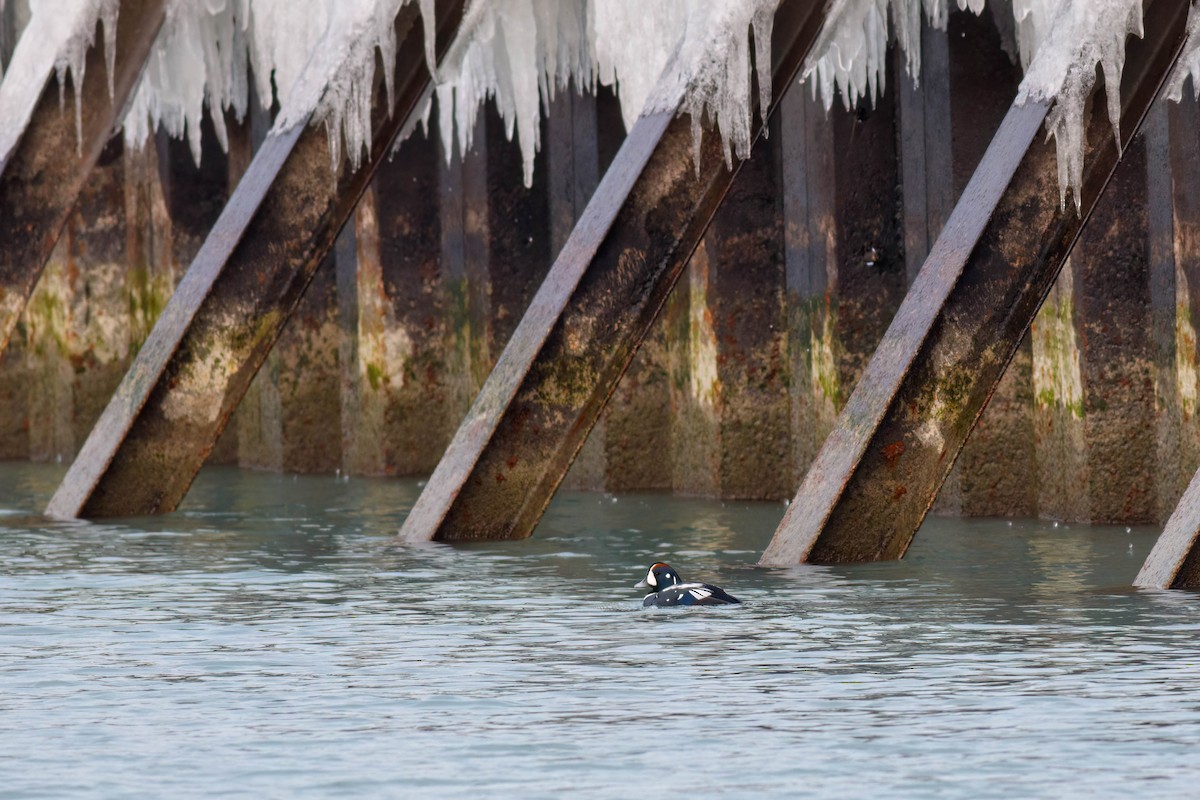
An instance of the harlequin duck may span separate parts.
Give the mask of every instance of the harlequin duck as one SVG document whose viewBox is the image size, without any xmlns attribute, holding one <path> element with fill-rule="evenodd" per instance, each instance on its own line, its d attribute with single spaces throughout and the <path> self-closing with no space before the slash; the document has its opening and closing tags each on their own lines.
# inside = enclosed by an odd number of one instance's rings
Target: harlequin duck
<svg viewBox="0 0 1200 800">
<path fill-rule="evenodd" d="M 647 588 L 653 590 L 644 597 L 643 607 L 656 606 L 662 607 L 677 606 L 739 604 L 740 601 L 717 586 L 700 583 L 683 583 L 677 572 L 667 564 L 658 561 L 650 567 L 644 579 L 636 584 L 634 588 Z"/>
</svg>

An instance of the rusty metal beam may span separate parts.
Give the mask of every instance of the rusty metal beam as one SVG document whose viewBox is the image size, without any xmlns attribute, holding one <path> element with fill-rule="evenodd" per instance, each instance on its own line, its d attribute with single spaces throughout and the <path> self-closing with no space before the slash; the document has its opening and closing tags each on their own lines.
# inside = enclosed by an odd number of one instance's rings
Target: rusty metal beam
<svg viewBox="0 0 1200 800">
<path fill-rule="evenodd" d="M 422 24 L 414 3 L 401 9 L 396 21 L 398 49 L 394 73 L 395 106 L 388 107 L 382 75 L 377 75 L 372 113 L 374 135 L 369 156 L 357 171 L 332 172 L 325 129 L 304 124 L 267 137 L 136 359 L 48 506 L 49 515 L 95 517 L 162 513 L 177 507 L 305 290 L 399 132 L 425 99 L 431 79 L 425 62 Z M 438 0 L 435 52 L 444 54 L 462 19 L 463 0 Z"/>
<path fill-rule="evenodd" d="M 77 129 L 73 97 L 63 104 L 51 60 L 41 83 L 17 86 L 0 111 L 0 116 L 31 114 L 20 137 L 7 158 L 0 154 L 0 355 L 6 349 L 10 336 L 60 236 L 78 196 L 114 130 L 136 84 L 165 17 L 166 0 L 120 0 L 112 75 L 108 75 L 103 34 L 97 34 L 95 45 L 87 51 L 84 84 L 72 87 L 81 105 Z"/>
<path fill-rule="evenodd" d="M 903 555 L 1018 346 L 1121 157 L 1098 91 L 1090 107 L 1081 213 L 1060 208 L 1053 147 L 1038 137 L 1048 106 L 1035 103 L 1011 107 L 889 329 L 759 563 L 765 566 L 784 566 L 803 562 L 830 563 L 896 559 Z M 1130 39 L 1121 94 L 1121 137 L 1125 145 L 1135 133 L 1177 57 L 1183 42 L 1188 5 L 1170 0 L 1154 0 L 1145 4 L 1145 40 Z"/>
<path fill-rule="evenodd" d="M 737 173 L 726 169 L 716 136 L 708 135 L 700 151 L 699 175 L 693 162 L 690 121 L 671 111 L 642 115 L 628 136 L 403 527 L 400 535 L 408 541 L 525 537 L 530 534 L 657 314 Z M 772 47 L 773 110 L 795 77 L 824 17 L 825 0 L 784 0 L 776 14 Z M 755 137 L 762 123 L 755 119 Z"/>
</svg>

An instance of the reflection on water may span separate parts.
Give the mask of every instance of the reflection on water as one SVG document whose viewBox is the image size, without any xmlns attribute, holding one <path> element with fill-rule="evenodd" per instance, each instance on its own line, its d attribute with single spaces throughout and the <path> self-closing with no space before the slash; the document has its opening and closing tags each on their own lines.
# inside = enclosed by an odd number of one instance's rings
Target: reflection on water
<svg viewBox="0 0 1200 800">
<path fill-rule="evenodd" d="M 529 541 L 402 547 L 392 537 L 421 487 L 414 481 L 312 479 L 208 469 L 179 513 L 156 519 L 63 523 L 37 517 L 62 472 L 52 466 L 0 466 L 0 797 L 232 796 L 597 797 L 684 792 L 736 797 L 785 796 L 1021 797 L 1190 795 L 1199 776 L 1193 756 L 1200 739 L 1200 607 L 1194 594 L 1129 590 L 1155 531 L 1053 525 L 1035 521 L 929 520 L 902 563 L 767 571 L 752 568 L 784 509 L 778 504 L 736 504 L 649 495 L 566 494 L 556 499 L 536 536 Z M 642 611 L 633 583 L 658 559 L 670 560 L 687 577 L 719 583 L 747 602 L 738 608 Z"/>
</svg>

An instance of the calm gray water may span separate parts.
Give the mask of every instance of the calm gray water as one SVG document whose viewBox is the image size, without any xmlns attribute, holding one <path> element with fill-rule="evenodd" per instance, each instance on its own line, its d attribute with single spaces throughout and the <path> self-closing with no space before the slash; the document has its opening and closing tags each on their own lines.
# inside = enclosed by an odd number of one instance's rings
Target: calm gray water
<svg viewBox="0 0 1200 800">
<path fill-rule="evenodd" d="M 51 523 L 37 517 L 62 469 L 9 463 L 0 470 L 0 797 L 442 797 L 599 798 L 649 796 L 1178 797 L 1200 793 L 1200 597 L 1127 589 L 1154 538 L 1151 529 L 1057 527 L 1041 522 L 930 520 L 903 563 L 765 572 L 751 568 L 783 510 L 779 504 L 736 504 L 658 496 L 562 494 L 531 541 L 463 546 L 399 547 L 391 538 L 419 489 L 417 482 L 280 476 L 207 469 L 176 515 L 106 524 Z M 733 609 L 643 610 L 633 585 L 655 559 L 667 559 L 687 577 L 718 582 L 747 602 Z"/>
</svg>

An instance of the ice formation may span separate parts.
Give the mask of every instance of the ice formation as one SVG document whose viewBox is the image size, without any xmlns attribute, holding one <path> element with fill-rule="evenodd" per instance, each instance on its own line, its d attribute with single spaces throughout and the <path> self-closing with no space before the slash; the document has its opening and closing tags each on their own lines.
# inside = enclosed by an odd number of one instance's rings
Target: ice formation
<svg viewBox="0 0 1200 800">
<path fill-rule="evenodd" d="M 539 143 L 539 120 L 556 93 L 573 81 L 576 87 L 593 88 L 597 82 L 616 87 L 627 129 L 648 105 L 654 111 L 681 109 L 691 114 L 699 140 L 700 120 L 707 117 L 720 131 L 727 148 L 742 157 L 748 154 L 751 108 L 750 49 L 751 31 L 758 54 L 759 82 L 763 96 L 770 97 L 770 31 L 777 0 L 545 0 L 481 0 L 470 7 L 459 36 L 439 71 L 437 94 L 440 126 L 448 155 L 455 140 L 461 153 L 469 148 L 478 110 L 489 97 L 494 99 L 511 138 L 515 130 L 525 161 L 525 181 L 531 182 L 533 158 Z"/>
<path fill-rule="evenodd" d="M 693 10 L 690 4 L 676 0 L 664 0 L 648 3 L 643 0 L 593 0 L 588 5 L 588 28 L 597 79 L 605 85 L 617 87 L 626 129 L 631 128 L 643 109 L 670 57 L 679 45 Z"/>
<path fill-rule="evenodd" d="M 30 0 L 31 18 L 15 48 L 8 72 L 0 86 L 0 164 L 5 163 L 31 116 L 47 77 L 53 69 L 57 76 L 62 97 L 68 74 L 76 90 L 83 86 L 87 51 L 95 42 L 98 21 L 103 26 L 110 95 L 112 90 L 114 47 L 119 0 Z M 76 131 L 81 128 L 81 94 L 75 90 Z"/>
<path fill-rule="evenodd" d="M 231 108 L 240 119 L 247 108 L 251 68 L 260 104 L 268 108 L 278 101 L 280 109 L 275 128 L 280 132 L 308 120 L 328 126 L 331 157 L 336 169 L 344 153 L 355 169 L 370 138 L 370 108 L 377 49 L 382 53 L 389 89 L 396 48 L 394 22 L 398 9 L 409 0 L 307 0 L 301 10 L 294 0 L 175 0 L 125 121 L 127 142 L 138 147 L 159 124 L 172 136 L 188 138 L 195 160 L 200 161 L 200 120 L 206 106 L 223 146 L 228 147 L 223 113 Z M 420 0 L 427 12 L 426 19 L 432 19 L 432 0 Z"/>
<path fill-rule="evenodd" d="M 1010 4 L 992 0 L 995 13 L 1004 13 L 1006 4 L 1012 14 L 1021 61 L 1026 71 L 1016 102 L 1042 101 L 1053 104 L 1045 124 L 1057 147 L 1061 203 L 1065 206 L 1067 193 L 1072 192 L 1078 210 L 1083 167 L 1085 104 L 1094 86 L 1097 64 L 1103 69 L 1106 87 L 1120 86 L 1127 35 L 1142 35 L 1141 0 L 1011 0 Z M 907 70 L 914 78 L 919 75 L 921 13 L 935 27 L 944 28 L 950 0 L 836 0 L 804 69 L 802 80 L 812 80 L 814 96 L 819 94 L 827 110 L 839 91 L 848 109 L 864 99 L 874 100 L 882 90 L 890 35 L 904 54 Z M 1189 20 L 1190 44 L 1170 88 L 1176 99 L 1188 74 L 1200 75 L 1200 22 Z M 1120 96 L 1117 91 L 1107 91 L 1108 109 L 1115 136 L 1119 139 Z M 984 0 L 955 0 L 960 8 L 982 12 Z"/>
<path fill-rule="evenodd" d="M 752 31 L 757 69 L 760 113 L 765 121 L 771 98 L 771 60 L 770 43 L 773 19 L 779 0 L 710 0 L 694 6 L 675 56 L 669 63 L 646 108 L 651 111 L 670 111 L 678 108 L 690 115 L 698 168 L 702 122 L 707 116 L 722 136 L 726 163 L 731 166 L 731 150 L 740 159 L 748 158 L 752 141 L 751 55 L 750 40 Z"/>
<path fill-rule="evenodd" d="M 748 156 L 753 107 L 751 63 L 758 64 L 759 104 L 765 109 L 770 90 L 770 34 L 777 0 L 475 0 L 469 3 L 459 35 L 434 75 L 438 112 L 447 153 L 469 149 L 480 107 L 493 99 L 511 137 L 516 136 L 525 162 L 525 182 L 530 183 L 541 121 L 556 93 L 571 85 L 594 89 L 597 83 L 615 86 L 627 127 L 644 111 L 680 110 L 691 114 L 698 145 L 702 122 L 718 129 L 728 158 Z M 394 18 L 403 5 L 419 1 L 429 42 L 434 0 L 175 0 L 124 122 L 128 142 L 139 146 L 159 124 L 173 136 L 186 137 L 199 161 L 201 116 L 208 110 L 222 144 L 226 145 L 225 112 L 244 115 L 251 90 L 265 107 L 279 103 L 276 131 L 307 121 L 326 124 L 335 166 L 345 157 L 356 168 L 371 137 L 371 91 L 379 51 L 389 86 L 395 57 Z M 1022 65 L 1028 69 L 1019 100 L 1053 101 L 1047 126 L 1058 147 L 1063 203 L 1082 177 L 1083 103 L 1092 88 L 1097 63 L 1104 69 L 1107 85 L 1118 85 L 1127 34 L 1141 32 L 1140 0 L 992 0 L 996 13 L 1011 13 Z M 894 36 L 910 75 L 919 76 L 922 17 L 942 29 L 953 6 L 980 13 L 985 0 L 835 0 L 802 73 L 828 109 L 839 92 L 848 108 L 883 92 L 889 41 Z M 30 7 L 33 14 L 0 87 L 0 155 L 10 150 L 31 112 L 31 101 L 16 98 L 19 89 L 55 68 L 61 80 L 81 81 L 86 49 L 96 34 L 97 17 L 112 42 L 118 0 L 0 0 Z M 1187 50 L 1168 90 L 1177 99 L 1188 76 L 1200 78 L 1200 21 L 1192 14 Z M 1119 100 L 1113 92 L 1108 103 L 1115 131 L 1118 124 Z"/>
<path fill-rule="evenodd" d="M 1085 137 L 1085 105 L 1095 84 L 1097 63 L 1102 68 L 1105 80 L 1108 114 L 1119 146 L 1120 98 L 1119 89 L 1125 58 L 1125 42 L 1128 35 L 1143 36 L 1141 0 L 1061 0 L 1045 39 L 1038 48 L 1018 92 L 1017 103 L 1033 101 L 1054 102 L 1046 121 L 1046 127 L 1056 144 L 1061 203 L 1065 206 L 1067 191 L 1073 194 L 1077 211 L 1080 207 Z"/>
<path fill-rule="evenodd" d="M 1187 37 L 1177 64 L 1167 83 L 1165 94 L 1171 101 L 1178 102 L 1183 98 L 1184 85 L 1189 77 L 1192 79 L 1192 87 L 1195 98 L 1200 99 L 1200 11 L 1196 5 L 1192 5 L 1189 10 Z"/>
<path fill-rule="evenodd" d="M 526 186 L 531 184 L 534 155 L 540 144 L 539 127 L 543 107 L 574 78 L 577 85 L 591 85 L 592 63 L 587 50 L 587 14 L 582 0 L 493 0 L 473 3 L 466 13 L 460 32 L 439 69 L 437 92 L 440 127 L 446 154 L 452 154 L 455 130 L 460 153 L 471 147 L 477 113 L 489 97 L 493 97 L 511 140 L 515 131 L 522 153 Z"/>
<path fill-rule="evenodd" d="M 1011 0 L 1013 17 L 1016 27 L 1016 35 L 1022 68 L 1027 70 L 1040 45 L 1048 33 L 1061 0 Z"/>
<path fill-rule="evenodd" d="M 864 100 L 874 102 L 884 90 L 889 41 L 893 38 L 904 56 L 907 73 L 915 78 L 920 74 L 922 13 L 934 28 L 945 29 L 950 3 L 955 1 L 959 9 L 969 9 L 977 14 L 982 12 L 985 0 L 836 0 L 806 62 L 801 79 L 803 83 L 811 80 L 814 97 L 819 94 L 827 111 L 832 105 L 835 91 L 839 91 L 847 110 Z"/>
<path fill-rule="evenodd" d="M 247 109 L 248 90 L 247 57 L 244 19 L 234 0 L 207 0 L 203 2 L 177 2 L 169 5 L 167 18 L 151 53 L 124 122 L 124 133 L 127 144 L 139 147 L 159 124 L 174 138 L 187 138 L 196 164 L 200 163 L 201 143 L 200 121 L 206 105 L 211 111 L 210 117 L 222 146 L 228 150 L 224 111 L 233 108 L 240 120 Z"/>
<path fill-rule="evenodd" d="M 377 49 L 382 56 L 385 79 L 390 105 L 394 90 L 392 83 L 397 46 L 394 24 L 396 13 L 411 0 L 339 0 L 324 34 L 291 90 L 291 96 L 282 105 L 275 124 L 275 131 L 283 131 L 305 122 L 324 123 L 328 130 L 331 157 L 335 171 L 340 167 L 343 142 L 346 156 L 354 169 L 358 168 L 364 147 L 369 147 L 372 131 L 370 118 Z M 433 40 L 433 0 L 419 0 L 427 43 Z M 427 57 L 433 54 L 427 47 Z"/>
<path fill-rule="evenodd" d="M 447 153 L 469 150 L 478 112 L 489 98 L 494 100 L 510 137 L 516 136 L 525 161 L 525 182 L 530 184 L 542 113 L 564 87 L 594 88 L 597 81 L 616 86 L 628 127 L 636 120 L 669 60 L 676 55 L 670 78 L 657 101 L 675 108 L 681 98 L 696 122 L 707 115 L 739 157 L 748 153 L 750 122 L 750 30 L 760 53 L 760 88 L 768 94 L 770 26 L 778 0 L 658 0 L 652 4 L 631 0 L 477 0 L 469 5 L 458 36 L 436 72 L 438 112 Z M 395 52 L 393 21 L 400 7 L 415 0 L 306 0 L 302 13 L 294 0 L 175 0 L 124 124 L 128 143 L 139 147 L 159 124 L 171 135 L 188 139 L 197 162 L 200 154 L 200 118 L 207 108 L 223 145 L 227 145 L 223 115 L 230 108 L 240 117 L 246 109 L 250 70 L 262 105 L 280 104 L 276 128 L 282 130 L 309 119 L 327 124 L 335 164 L 344 152 L 355 168 L 370 137 L 370 104 L 377 50 L 382 54 L 389 81 Z M 433 0 L 419 0 L 427 31 L 432 29 Z"/>
</svg>

